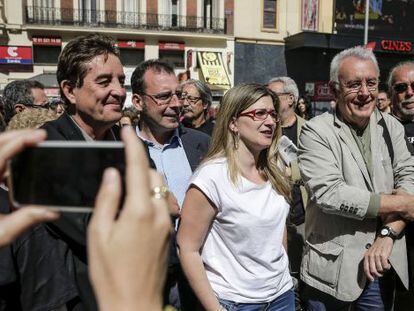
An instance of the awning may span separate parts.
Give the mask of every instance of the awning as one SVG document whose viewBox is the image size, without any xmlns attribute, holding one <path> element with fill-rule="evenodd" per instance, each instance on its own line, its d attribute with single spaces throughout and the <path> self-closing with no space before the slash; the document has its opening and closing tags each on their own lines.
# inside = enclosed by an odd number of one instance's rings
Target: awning
<svg viewBox="0 0 414 311">
<path fill-rule="evenodd" d="M 205 82 L 210 85 L 211 89 L 219 89 L 228 90 L 231 86 L 228 76 L 223 64 L 221 52 L 198 52 L 197 55 L 199 66 L 201 68 L 201 72 Z"/>
<path fill-rule="evenodd" d="M 29 78 L 29 80 L 35 80 L 41 83 L 47 88 L 58 88 L 59 86 L 57 81 L 56 74 L 52 73 L 43 73 Z"/>
</svg>

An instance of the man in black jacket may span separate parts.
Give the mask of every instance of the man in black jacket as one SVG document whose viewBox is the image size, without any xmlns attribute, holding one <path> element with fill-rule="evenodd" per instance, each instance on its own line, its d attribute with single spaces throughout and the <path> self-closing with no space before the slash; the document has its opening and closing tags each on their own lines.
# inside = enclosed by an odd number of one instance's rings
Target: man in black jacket
<svg viewBox="0 0 414 311">
<path fill-rule="evenodd" d="M 119 140 L 119 130 L 115 125 L 122 116 L 121 112 L 126 96 L 124 84 L 125 77 L 119 55 L 119 51 L 115 46 L 113 40 L 108 37 L 94 34 L 82 37 L 75 38 L 66 45 L 59 58 L 57 72 L 57 78 L 60 88 L 61 96 L 69 109 L 57 120 L 46 123 L 43 127 L 47 132 L 47 140 L 83 140 L 87 141 L 100 140 L 112 141 Z M 49 229 L 63 241 L 64 241 L 70 250 L 67 260 L 73 260 L 77 286 L 80 298 L 80 304 L 79 308 L 89 310 L 96 310 L 97 308 L 92 289 L 90 285 L 87 270 L 86 235 L 87 226 L 90 218 L 90 214 L 62 213 L 60 219 L 54 223 L 48 225 Z"/>
<path fill-rule="evenodd" d="M 148 60 L 138 65 L 131 76 L 131 85 L 133 93 L 132 101 L 134 105 L 140 112 L 140 119 L 137 134 L 148 146 L 150 156 L 158 171 L 162 173 L 171 192 L 176 198 L 181 208 L 188 185 L 189 179 L 208 149 L 209 136 L 202 132 L 180 126 L 179 119 L 184 98 L 177 79 L 172 67 L 166 63 L 158 60 Z M 164 304 L 168 303 L 182 310 L 195 310 L 196 300 L 182 273 L 176 252 L 175 241 L 174 237 L 170 254 L 168 273 L 164 294 Z M 179 292 L 179 300 L 177 293 L 177 284 Z"/>
</svg>

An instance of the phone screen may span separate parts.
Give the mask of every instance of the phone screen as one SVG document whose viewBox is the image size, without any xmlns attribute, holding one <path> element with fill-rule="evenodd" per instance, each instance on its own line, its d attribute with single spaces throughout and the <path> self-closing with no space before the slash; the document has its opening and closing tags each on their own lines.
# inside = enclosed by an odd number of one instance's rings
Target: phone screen
<svg viewBox="0 0 414 311">
<path fill-rule="evenodd" d="M 28 148 L 11 160 L 11 173 L 9 184 L 13 201 L 17 206 L 30 204 L 51 206 L 55 207 L 80 208 L 93 207 L 96 195 L 99 189 L 104 170 L 109 167 L 116 167 L 124 177 L 125 169 L 125 159 L 123 143 L 54 142 L 45 142 L 36 147 Z"/>
</svg>

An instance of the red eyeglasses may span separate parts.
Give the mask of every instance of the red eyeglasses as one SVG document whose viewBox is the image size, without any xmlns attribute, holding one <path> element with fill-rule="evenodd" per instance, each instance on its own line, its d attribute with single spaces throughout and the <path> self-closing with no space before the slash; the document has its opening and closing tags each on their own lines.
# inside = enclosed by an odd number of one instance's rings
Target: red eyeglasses
<svg viewBox="0 0 414 311">
<path fill-rule="evenodd" d="M 261 121 L 266 120 L 269 115 L 270 115 L 274 122 L 276 122 L 276 123 L 280 121 L 280 118 L 276 111 L 273 109 L 268 110 L 264 109 L 256 109 L 242 113 L 239 114 L 239 118 L 241 116 L 246 116 L 256 121 Z"/>
</svg>

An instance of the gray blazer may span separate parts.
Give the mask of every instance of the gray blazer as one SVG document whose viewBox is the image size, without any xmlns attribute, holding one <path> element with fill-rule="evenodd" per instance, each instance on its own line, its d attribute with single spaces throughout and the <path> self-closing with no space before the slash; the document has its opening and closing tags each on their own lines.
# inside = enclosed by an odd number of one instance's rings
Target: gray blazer
<svg viewBox="0 0 414 311">
<path fill-rule="evenodd" d="M 301 268 L 301 277 L 304 282 L 313 287 L 344 301 L 355 301 L 361 294 L 366 282 L 362 261 L 364 253 L 375 240 L 377 225 L 377 210 L 368 208 L 371 193 L 391 193 L 394 188 L 402 188 L 410 193 L 414 193 L 414 159 L 408 150 L 404 137 L 404 127 L 390 115 L 382 114 L 376 109 L 370 119 L 370 123 L 373 176 L 369 175 L 364 160 L 348 126 L 336 116 L 326 113 L 307 122 L 303 127 L 299 142 L 299 165 L 302 177 L 309 192 L 310 199 L 306 212 L 306 243 Z M 392 253 L 389 260 L 405 286 L 408 288 L 408 274 L 405 238 L 395 241 Z M 391 163 L 390 153 L 383 137 L 383 127 L 378 123 L 383 117 L 391 137 L 395 163 Z"/>
</svg>

